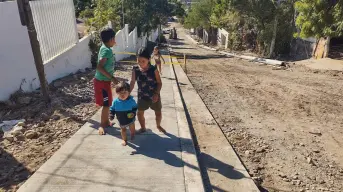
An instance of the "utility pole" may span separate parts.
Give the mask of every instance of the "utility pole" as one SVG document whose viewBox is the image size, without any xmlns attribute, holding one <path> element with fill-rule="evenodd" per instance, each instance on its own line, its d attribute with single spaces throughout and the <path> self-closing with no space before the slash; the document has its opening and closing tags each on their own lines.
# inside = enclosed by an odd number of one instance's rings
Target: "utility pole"
<svg viewBox="0 0 343 192">
<path fill-rule="evenodd" d="M 38 40 L 37 37 L 37 33 L 35 27 L 30 5 L 28 0 L 17 0 L 18 7 L 20 16 L 21 22 L 23 26 L 27 26 L 28 33 L 32 50 L 33 55 L 37 72 L 39 78 L 41 89 L 42 94 L 46 102 L 50 102 L 50 96 L 49 98 L 48 88 L 45 76 L 44 67 L 40 49 L 40 45 Z"/>
<path fill-rule="evenodd" d="M 162 25 L 161 26 L 162 21 L 163 20 L 159 19 L 160 22 L 158 34 L 158 41 L 160 45 L 161 43 L 161 39 Z M 161 10 L 163 6 L 163 3 L 161 0 Z"/>
<path fill-rule="evenodd" d="M 122 0 L 122 14 L 123 20 L 123 24 L 122 28 L 126 27 L 125 26 L 124 13 L 124 0 Z"/>
<path fill-rule="evenodd" d="M 281 0 L 276 0 L 275 10 L 276 8 L 274 20 L 273 31 L 272 39 L 269 53 L 268 57 L 270 58 L 274 56 L 275 44 L 277 33 L 278 17 L 278 12 L 279 6 L 281 2 Z"/>
</svg>

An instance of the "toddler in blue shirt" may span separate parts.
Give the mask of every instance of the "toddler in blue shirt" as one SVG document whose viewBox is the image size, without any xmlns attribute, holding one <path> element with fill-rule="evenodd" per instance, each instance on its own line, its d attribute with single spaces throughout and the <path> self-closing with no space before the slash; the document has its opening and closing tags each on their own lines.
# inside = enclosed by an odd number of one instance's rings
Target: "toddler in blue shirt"
<svg viewBox="0 0 343 192">
<path fill-rule="evenodd" d="M 130 95 L 130 86 L 128 83 L 124 82 L 120 82 L 116 87 L 116 92 L 118 96 L 113 102 L 111 107 L 110 108 L 110 119 L 113 120 L 115 115 L 116 116 L 120 126 L 121 130 L 121 134 L 123 142 L 122 145 L 125 146 L 127 145 L 127 136 L 126 131 L 127 127 L 129 127 L 131 140 L 133 140 L 135 135 L 135 119 L 136 115 L 137 107 L 136 101 L 134 100 L 133 96 Z"/>
</svg>

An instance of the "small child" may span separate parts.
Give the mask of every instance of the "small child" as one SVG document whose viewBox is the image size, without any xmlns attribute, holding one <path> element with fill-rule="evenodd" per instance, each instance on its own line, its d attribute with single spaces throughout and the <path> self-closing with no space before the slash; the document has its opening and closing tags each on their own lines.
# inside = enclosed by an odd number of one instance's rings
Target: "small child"
<svg viewBox="0 0 343 192">
<path fill-rule="evenodd" d="M 111 103 L 113 99 L 112 95 L 111 82 L 117 85 L 118 81 L 113 75 L 114 73 L 114 56 L 111 48 L 116 44 L 115 39 L 115 33 L 112 29 L 108 28 L 103 30 L 100 35 L 102 40 L 103 44 L 100 48 L 98 55 L 98 62 L 95 75 L 93 82 L 94 82 L 95 100 L 97 106 L 102 106 L 101 121 L 100 126 L 98 130 L 100 135 L 104 135 L 105 131 L 104 129 L 110 125 L 109 116 L 109 108 Z"/>
<path fill-rule="evenodd" d="M 161 127 L 162 113 L 161 111 L 162 107 L 160 93 L 162 87 L 162 83 L 160 75 L 158 71 L 155 66 L 151 65 L 150 60 L 151 52 L 150 54 L 147 48 L 141 48 L 138 52 L 137 60 L 138 66 L 133 67 L 132 75 L 131 79 L 130 88 L 130 92 L 133 90 L 136 80 L 138 85 L 138 111 L 137 116 L 141 127 L 138 132 L 142 133 L 146 131 L 144 112 L 150 108 L 155 111 L 156 119 L 156 123 L 157 129 L 161 132 L 165 133 L 166 131 Z"/>
<path fill-rule="evenodd" d="M 121 130 L 121 134 L 123 142 L 122 145 L 125 146 L 127 145 L 127 139 L 126 130 L 128 126 L 130 130 L 131 141 L 132 139 L 133 141 L 135 134 L 135 118 L 137 109 L 137 105 L 134 99 L 130 94 L 130 86 L 128 83 L 124 82 L 120 82 L 116 87 L 116 92 L 118 96 L 113 102 L 111 107 L 110 108 L 111 116 L 110 114 L 110 119 L 113 120 L 115 115 L 117 116 Z"/>
<path fill-rule="evenodd" d="M 157 66 L 160 73 L 162 75 L 161 59 L 162 59 L 164 64 L 165 64 L 165 61 L 160 52 L 157 45 L 156 47 L 155 45 L 153 53 L 153 58 L 155 61 L 156 66 Z"/>
</svg>

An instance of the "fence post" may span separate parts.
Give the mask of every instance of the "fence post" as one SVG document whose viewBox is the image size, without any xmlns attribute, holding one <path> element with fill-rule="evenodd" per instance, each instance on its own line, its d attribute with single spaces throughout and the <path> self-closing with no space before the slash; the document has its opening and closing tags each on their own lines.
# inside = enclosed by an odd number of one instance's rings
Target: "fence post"
<svg viewBox="0 0 343 192">
<path fill-rule="evenodd" d="M 21 0 L 17 1 L 18 5 L 19 13 L 22 14 L 20 18 L 25 20 L 26 21 L 21 23 L 27 26 L 27 28 L 30 42 L 34 59 L 37 72 L 40 81 L 41 89 L 42 94 L 46 102 L 50 102 L 50 96 L 49 98 L 48 88 L 45 75 L 43 62 L 40 48 L 40 44 L 38 40 L 37 35 L 36 29 L 34 23 L 33 16 L 31 10 L 30 3 L 29 5 L 29 0 Z"/>
</svg>

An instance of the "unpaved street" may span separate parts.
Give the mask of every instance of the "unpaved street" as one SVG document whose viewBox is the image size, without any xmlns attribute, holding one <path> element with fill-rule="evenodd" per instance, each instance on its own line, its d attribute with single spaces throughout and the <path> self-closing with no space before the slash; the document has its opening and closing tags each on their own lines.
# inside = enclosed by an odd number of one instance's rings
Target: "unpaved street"
<svg viewBox="0 0 343 192">
<path fill-rule="evenodd" d="M 176 23 L 179 40 L 171 46 L 176 55 L 188 54 L 187 67 L 188 77 L 235 149 L 255 181 L 262 186 L 262 190 L 275 191 L 343 191 L 343 73 L 336 71 L 315 71 L 299 65 L 292 64 L 289 70 L 273 70 L 273 67 L 235 58 L 229 58 L 219 55 L 215 51 L 210 51 L 196 47 L 185 35 L 185 31 Z"/>
</svg>

